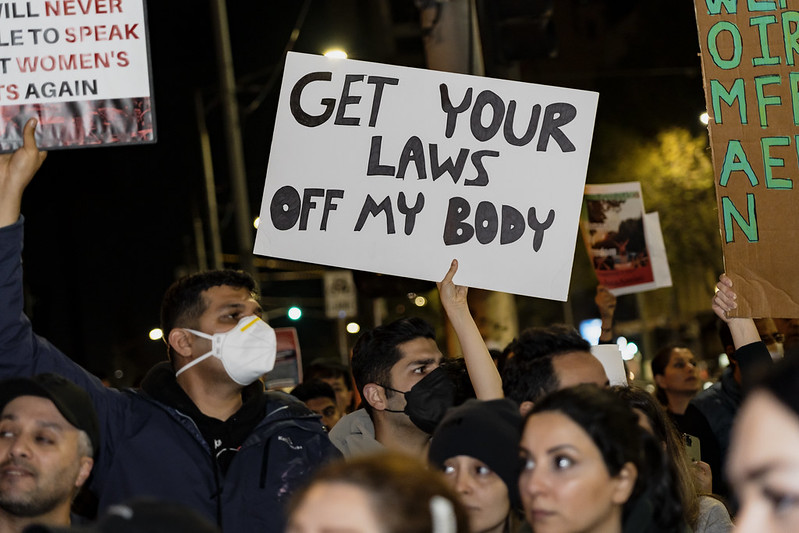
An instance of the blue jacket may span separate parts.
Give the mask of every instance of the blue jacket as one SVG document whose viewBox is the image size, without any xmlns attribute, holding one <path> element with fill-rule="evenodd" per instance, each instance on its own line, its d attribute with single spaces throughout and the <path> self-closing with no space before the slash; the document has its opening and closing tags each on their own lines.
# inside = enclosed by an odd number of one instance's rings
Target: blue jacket
<svg viewBox="0 0 799 533">
<path fill-rule="evenodd" d="M 0 229 L 0 378 L 55 372 L 72 380 L 88 391 L 97 410 L 101 428 L 101 446 L 94 466 L 91 487 L 99 501 L 99 510 L 132 497 L 143 496 L 182 503 L 196 509 L 221 526 L 224 532 L 282 532 L 285 525 L 284 506 L 292 492 L 320 463 L 339 454 L 330 442 L 317 416 L 311 413 L 301 402 L 283 393 L 265 392 L 265 414 L 235 455 L 224 478 L 218 471 L 209 446 L 194 422 L 188 415 L 140 390 L 120 390 L 108 388 L 44 339 L 34 334 L 29 319 L 24 315 L 21 256 L 23 235 L 23 217 L 17 223 Z M 159 378 L 175 380 L 172 373 L 164 370 Z"/>
</svg>

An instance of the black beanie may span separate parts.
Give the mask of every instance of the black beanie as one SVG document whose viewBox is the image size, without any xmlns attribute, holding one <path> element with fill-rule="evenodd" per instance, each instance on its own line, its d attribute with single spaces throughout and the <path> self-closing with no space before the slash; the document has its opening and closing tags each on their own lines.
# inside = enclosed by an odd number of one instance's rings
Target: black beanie
<svg viewBox="0 0 799 533">
<path fill-rule="evenodd" d="M 429 461 L 443 470 L 445 460 L 460 455 L 470 456 L 483 462 L 500 477 L 507 487 L 512 507 L 517 508 L 521 505 L 518 488 L 519 462 L 519 445 L 522 419 L 517 405 L 512 400 L 506 399 L 483 401 L 471 399 L 461 405 L 450 409 L 442 420 L 433 434 L 429 449 Z"/>
</svg>

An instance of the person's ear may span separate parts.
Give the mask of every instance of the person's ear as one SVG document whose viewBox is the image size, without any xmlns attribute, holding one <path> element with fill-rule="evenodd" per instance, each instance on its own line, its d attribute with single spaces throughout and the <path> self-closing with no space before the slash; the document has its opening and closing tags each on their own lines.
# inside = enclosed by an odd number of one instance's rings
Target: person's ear
<svg viewBox="0 0 799 533">
<path fill-rule="evenodd" d="M 80 488 L 85 483 L 89 476 L 91 472 L 94 463 L 93 458 L 84 456 L 80 458 L 79 462 L 80 464 L 79 470 L 75 482 L 75 487 Z"/>
<path fill-rule="evenodd" d="M 637 478 L 637 468 L 633 463 L 627 462 L 622 467 L 618 474 L 612 478 L 611 491 L 612 502 L 621 505 L 627 502 L 633 492 Z"/>
<path fill-rule="evenodd" d="M 192 337 L 191 333 L 184 329 L 180 328 L 173 328 L 168 335 L 168 343 L 177 355 L 184 357 L 189 357 L 192 353 Z"/>
<path fill-rule="evenodd" d="M 665 379 L 663 375 L 654 375 L 653 377 L 656 384 L 660 389 L 664 388 L 664 383 Z"/>
<path fill-rule="evenodd" d="M 519 410 L 522 417 L 523 418 L 532 410 L 534 406 L 534 402 L 530 401 L 524 401 L 520 403 Z"/>
<path fill-rule="evenodd" d="M 379 410 L 385 410 L 387 407 L 387 400 L 385 394 L 385 389 L 381 386 L 374 383 L 369 383 L 364 386 L 363 391 L 364 400 L 374 409 Z"/>
</svg>

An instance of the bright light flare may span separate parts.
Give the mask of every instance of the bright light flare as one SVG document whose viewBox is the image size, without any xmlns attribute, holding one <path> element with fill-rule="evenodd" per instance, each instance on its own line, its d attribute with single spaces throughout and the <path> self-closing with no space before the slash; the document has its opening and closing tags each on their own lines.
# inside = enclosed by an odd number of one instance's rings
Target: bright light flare
<svg viewBox="0 0 799 533">
<path fill-rule="evenodd" d="M 340 49 L 328 49 L 323 54 L 324 56 L 333 59 L 348 59 L 348 54 L 344 50 Z"/>
<path fill-rule="evenodd" d="M 163 331 L 159 328 L 155 328 L 151 330 L 150 331 L 148 335 L 151 340 L 155 341 L 159 340 L 163 338 Z"/>
<path fill-rule="evenodd" d="M 632 360 L 638 352 L 638 346 L 634 342 L 630 342 L 624 337 L 618 337 L 617 344 L 622 354 L 622 359 L 626 361 Z"/>
</svg>

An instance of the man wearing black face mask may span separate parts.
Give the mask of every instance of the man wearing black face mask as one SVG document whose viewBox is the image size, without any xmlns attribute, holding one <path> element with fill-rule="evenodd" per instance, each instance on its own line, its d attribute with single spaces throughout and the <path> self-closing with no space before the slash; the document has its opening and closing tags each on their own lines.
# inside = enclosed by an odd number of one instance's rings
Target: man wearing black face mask
<svg viewBox="0 0 799 533">
<path fill-rule="evenodd" d="M 435 333 L 431 325 L 419 318 L 406 318 L 374 329 L 363 334 L 353 349 L 352 370 L 356 385 L 363 400 L 362 408 L 342 418 L 330 433 L 331 441 L 348 457 L 389 449 L 419 456 L 424 453 L 432 431 L 454 401 L 456 386 L 440 366 L 444 358 L 435 341 Z M 438 284 L 441 300 L 460 342 L 475 392 L 479 399 L 493 399 L 502 397 L 501 380 L 468 309 L 466 301 L 467 288 L 455 285 L 452 280 L 457 270 L 457 261 L 453 261 L 443 281 Z"/>
</svg>

